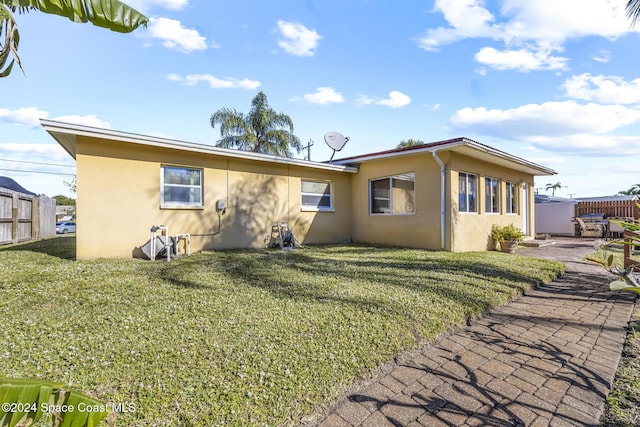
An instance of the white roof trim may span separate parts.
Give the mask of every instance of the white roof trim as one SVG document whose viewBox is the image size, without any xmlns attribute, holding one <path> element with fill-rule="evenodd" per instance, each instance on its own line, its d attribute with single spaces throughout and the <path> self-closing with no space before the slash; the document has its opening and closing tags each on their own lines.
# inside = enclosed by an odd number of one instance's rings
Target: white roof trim
<svg viewBox="0 0 640 427">
<path fill-rule="evenodd" d="M 331 163 L 340 165 L 352 164 L 388 158 L 412 155 L 423 153 L 430 153 L 444 151 L 455 151 L 458 149 L 467 147 L 498 158 L 505 161 L 516 164 L 531 172 L 536 171 L 546 175 L 554 175 L 558 173 L 554 170 L 512 155 L 466 138 L 461 138 L 463 139 L 448 143 L 428 146 L 423 148 L 419 148 L 394 152 L 387 152 L 367 154 L 360 156 L 356 156 L 342 160 L 339 159 Z"/>
<path fill-rule="evenodd" d="M 42 126 L 74 159 L 76 158 L 75 145 L 76 136 L 83 136 L 165 148 L 175 149 L 242 159 L 275 163 L 311 168 L 352 173 L 359 171 L 355 167 L 334 164 L 322 163 L 310 161 L 242 151 L 171 139 L 131 133 L 68 123 L 45 119 L 40 119 Z"/>
</svg>

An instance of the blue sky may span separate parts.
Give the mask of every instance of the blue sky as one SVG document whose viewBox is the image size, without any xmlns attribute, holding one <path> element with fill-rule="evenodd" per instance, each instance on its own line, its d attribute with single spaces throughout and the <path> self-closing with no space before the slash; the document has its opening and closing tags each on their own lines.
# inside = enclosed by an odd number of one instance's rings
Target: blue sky
<svg viewBox="0 0 640 427">
<path fill-rule="evenodd" d="M 84 24 L 76 24 L 64 18 L 35 12 L 16 16 L 21 36 L 19 51 L 27 77 L 16 68 L 9 78 L 0 79 L 0 174 L 12 177 L 31 191 L 49 195 L 70 194 L 62 182 L 71 178 L 74 162 L 39 125 L 39 117 L 213 145 L 220 137 L 219 130 L 210 127 L 209 116 L 224 106 L 248 113 L 251 100 L 260 90 L 266 93 L 271 107 L 292 117 L 296 134 L 305 144 L 312 140 L 311 160 L 328 161 L 332 152 L 322 141 L 326 131 L 339 131 L 351 139 L 336 158 L 393 148 L 402 140 L 412 138 L 429 142 L 464 136 L 557 170 L 558 176 L 537 178 L 536 185 L 544 193 L 545 184 L 559 182 L 565 185 L 555 195 L 579 197 L 610 195 L 640 182 L 640 27 L 632 29 L 623 9 L 627 0 L 421 0 L 276 0 L 270 1 L 156 0 L 128 0 L 150 18 L 150 25 L 127 35 Z"/>
</svg>

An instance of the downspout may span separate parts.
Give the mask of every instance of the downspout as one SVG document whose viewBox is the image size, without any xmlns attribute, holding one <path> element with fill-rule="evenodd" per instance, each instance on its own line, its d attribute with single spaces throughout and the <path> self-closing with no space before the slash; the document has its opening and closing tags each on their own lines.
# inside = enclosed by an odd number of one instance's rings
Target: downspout
<svg viewBox="0 0 640 427">
<path fill-rule="evenodd" d="M 441 210 L 440 214 L 441 228 L 441 249 L 444 250 L 445 248 L 445 236 L 446 214 L 445 210 L 446 200 L 445 196 L 446 180 L 446 166 L 439 157 L 435 149 L 432 153 L 434 158 L 440 166 L 441 174 L 441 193 L 440 198 Z"/>
</svg>

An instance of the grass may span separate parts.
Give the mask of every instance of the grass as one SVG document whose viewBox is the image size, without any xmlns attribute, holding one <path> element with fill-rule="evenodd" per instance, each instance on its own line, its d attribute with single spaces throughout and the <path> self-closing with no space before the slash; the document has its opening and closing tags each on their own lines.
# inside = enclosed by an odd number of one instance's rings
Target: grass
<svg viewBox="0 0 640 427">
<path fill-rule="evenodd" d="M 167 425 L 200 426 L 227 425 L 295 425 L 339 395 L 347 385 L 404 350 L 433 339 L 542 282 L 549 282 L 563 270 L 563 264 L 495 252 L 459 254 L 355 245 L 305 247 L 292 251 L 270 250 L 199 253 L 168 263 L 121 259 L 75 261 L 68 259 L 75 237 L 65 236 L 40 242 L 0 248 L 0 376 L 37 378 L 63 382 L 103 401 L 136 409 L 117 414 L 116 425 Z"/>
<path fill-rule="evenodd" d="M 601 420 L 601 425 L 605 427 L 630 427 L 640 425 L 640 308 L 637 304 L 628 326 L 626 338 L 622 353 L 622 357 L 618 366 L 612 388 L 606 400 L 605 411 Z M 624 263 L 623 250 L 621 245 L 608 245 L 603 247 L 590 256 L 603 261 L 612 253 L 614 256 L 614 265 L 622 269 Z M 638 251 L 634 251 L 632 258 L 638 260 Z"/>
<path fill-rule="evenodd" d="M 606 427 L 621 426 L 636 426 L 640 424 L 640 307 L 636 307 L 634 314 L 628 326 L 627 335 L 621 359 L 612 388 L 607 399 L 605 412 L 601 424 Z"/>
</svg>

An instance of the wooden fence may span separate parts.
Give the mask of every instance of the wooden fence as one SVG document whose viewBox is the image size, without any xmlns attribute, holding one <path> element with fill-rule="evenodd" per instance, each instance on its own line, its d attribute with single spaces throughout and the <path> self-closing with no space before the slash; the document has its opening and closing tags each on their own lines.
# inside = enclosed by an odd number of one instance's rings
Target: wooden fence
<svg viewBox="0 0 640 427">
<path fill-rule="evenodd" d="M 634 200 L 619 200 L 617 201 L 578 201 L 576 208 L 576 216 L 580 217 L 580 216 L 588 214 L 603 214 L 608 217 L 629 218 L 640 219 L 640 209 L 637 205 L 638 201 Z"/>
<path fill-rule="evenodd" d="M 640 239 L 640 234 L 633 232 L 625 230 L 623 234 L 624 238 L 624 268 L 627 269 L 634 267 L 638 265 L 638 261 L 635 261 L 632 257 L 633 251 L 635 246 L 632 242 L 638 242 Z"/>
<path fill-rule="evenodd" d="M 0 244 L 6 244 L 49 237 L 55 235 L 55 224 L 56 204 L 55 200 L 46 196 L 35 196 L 16 192 L 6 189 L 0 189 Z"/>
</svg>

